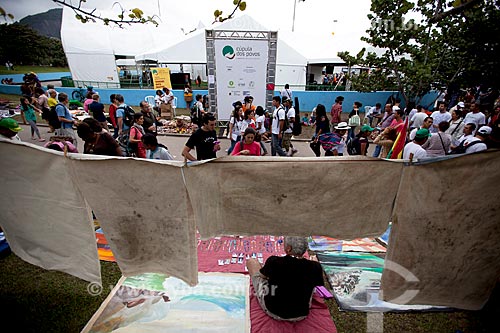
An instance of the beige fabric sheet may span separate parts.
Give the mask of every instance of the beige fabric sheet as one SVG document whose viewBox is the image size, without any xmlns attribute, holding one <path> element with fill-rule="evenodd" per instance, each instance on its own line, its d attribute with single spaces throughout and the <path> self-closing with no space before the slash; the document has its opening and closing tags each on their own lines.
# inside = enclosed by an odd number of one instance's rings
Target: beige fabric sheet
<svg viewBox="0 0 500 333">
<path fill-rule="evenodd" d="M 100 223 L 119 266 L 124 276 L 131 276 L 149 272 L 158 273 L 165 273 L 179 278 L 191 285 L 196 285 L 198 276 L 197 271 L 196 233 L 192 210 L 182 176 L 181 162 L 169 161 L 151 161 L 122 158 L 108 158 L 78 155 L 72 158 L 72 166 L 77 183 L 93 210 Z"/>
<path fill-rule="evenodd" d="M 349 239 L 381 235 L 387 227 L 392 211 L 392 206 L 398 187 L 403 164 L 378 159 L 349 157 L 315 158 L 294 158 L 282 159 L 266 157 L 226 157 L 204 163 L 189 166 L 185 171 L 186 181 L 195 212 L 198 228 L 202 237 L 206 238 L 224 234 L 250 235 L 261 234 L 301 235 L 305 236 L 319 234 L 342 239 Z"/>
<path fill-rule="evenodd" d="M 25 143 L 13 143 L 0 141 L 0 162 L 2 195 L 0 202 L 0 224 L 5 232 L 7 240 L 13 252 L 25 261 L 49 270 L 61 271 L 91 282 L 101 283 L 100 268 L 91 212 L 83 197 L 74 184 L 67 166 L 68 160 L 59 153 Z"/>
<path fill-rule="evenodd" d="M 417 304 L 440 305 L 472 310 L 481 309 L 487 300 L 500 275 L 500 218 L 498 200 L 500 180 L 500 152 L 495 151 L 464 156 L 434 163 L 404 168 L 401 187 L 398 193 L 393 223 L 382 281 L 383 300 L 401 304 Z"/>
</svg>

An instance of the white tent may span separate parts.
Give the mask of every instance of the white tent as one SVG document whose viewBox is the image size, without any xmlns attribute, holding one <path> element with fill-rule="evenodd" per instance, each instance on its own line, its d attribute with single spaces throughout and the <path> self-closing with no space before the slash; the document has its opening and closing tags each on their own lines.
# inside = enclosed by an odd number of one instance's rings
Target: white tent
<svg viewBox="0 0 500 333">
<path fill-rule="evenodd" d="M 61 28 L 61 39 L 73 80 L 78 85 L 90 85 L 97 87 L 119 88 L 120 84 L 116 61 L 117 58 L 133 58 L 136 54 L 144 52 L 158 45 L 170 45 L 181 38 L 181 32 L 175 33 L 176 29 L 163 24 L 158 27 L 151 24 L 140 24 L 126 25 L 122 28 L 115 26 L 106 26 L 101 22 L 84 24 L 75 18 L 75 13 L 69 7 L 64 7 Z M 111 17 L 116 14 L 101 11 L 101 15 Z"/>
<path fill-rule="evenodd" d="M 205 30 L 200 30 L 194 32 L 184 40 L 176 44 L 166 48 L 158 48 L 154 50 L 136 55 L 136 61 L 155 60 L 159 63 L 170 64 L 206 64 L 206 49 Z M 276 79 L 275 85 L 279 87 L 287 83 L 293 86 L 297 86 L 296 90 L 303 89 L 306 82 L 306 73 L 307 59 L 300 53 L 280 39 L 279 32 L 278 35 Z M 228 30 L 251 31 L 269 31 L 269 29 L 263 26 L 247 15 L 246 15 L 226 21 L 218 25 L 211 27 L 210 30 Z M 185 65 L 183 70 L 187 71 Z"/>
</svg>

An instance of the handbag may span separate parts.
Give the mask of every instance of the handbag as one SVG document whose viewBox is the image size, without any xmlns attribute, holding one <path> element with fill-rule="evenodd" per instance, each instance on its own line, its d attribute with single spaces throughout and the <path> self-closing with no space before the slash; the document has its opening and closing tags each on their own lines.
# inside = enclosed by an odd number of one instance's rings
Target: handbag
<svg viewBox="0 0 500 333">
<path fill-rule="evenodd" d="M 348 126 L 354 127 L 359 126 L 360 126 L 361 122 L 360 118 L 358 114 L 358 113 L 357 109 L 355 112 L 357 113 L 350 118 L 349 119 Z"/>
</svg>

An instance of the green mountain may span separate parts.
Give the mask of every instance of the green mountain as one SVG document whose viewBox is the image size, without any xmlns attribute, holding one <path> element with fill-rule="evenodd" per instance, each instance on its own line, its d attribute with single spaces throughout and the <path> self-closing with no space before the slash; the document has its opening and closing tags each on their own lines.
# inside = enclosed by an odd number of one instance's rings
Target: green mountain
<svg viewBox="0 0 500 333">
<path fill-rule="evenodd" d="M 62 8 L 54 8 L 46 12 L 27 16 L 21 19 L 19 22 L 21 25 L 25 25 L 30 27 L 41 35 L 54 38 L 61 39 L 61 34 L 60 34 L 62 18 Z"/>
</svg>

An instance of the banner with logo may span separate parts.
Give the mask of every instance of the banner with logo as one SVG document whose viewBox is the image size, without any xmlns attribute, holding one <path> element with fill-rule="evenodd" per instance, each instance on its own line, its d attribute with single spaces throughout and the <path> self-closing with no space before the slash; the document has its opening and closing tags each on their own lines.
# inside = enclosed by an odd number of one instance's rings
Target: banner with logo
<svg viewBox="0 0 500 333">
<path fill-rule="evenodd" d="M 151 69 L 152 75 L 154 88 L 155 90 L 160 89 L 160 90 L 165 87 L 172 89 L 172 87 L 170 79 L 170 72 L 169 68 L 153 68 Z"/>
<path fill-rule="evenodd" d="M 268 60 L 268 40 L 226 40 L 220 39 L 215 41 L 216 85 L 218 120 L 229 120 L 233 109 L 232 104 L 237 101 L 243 102 L 245 96 L 252 96 L 254 99 L 253 104 L 257 106 L 260 105 L 265 109 L 266 93 L 266 80 Z"/>
</svg>

